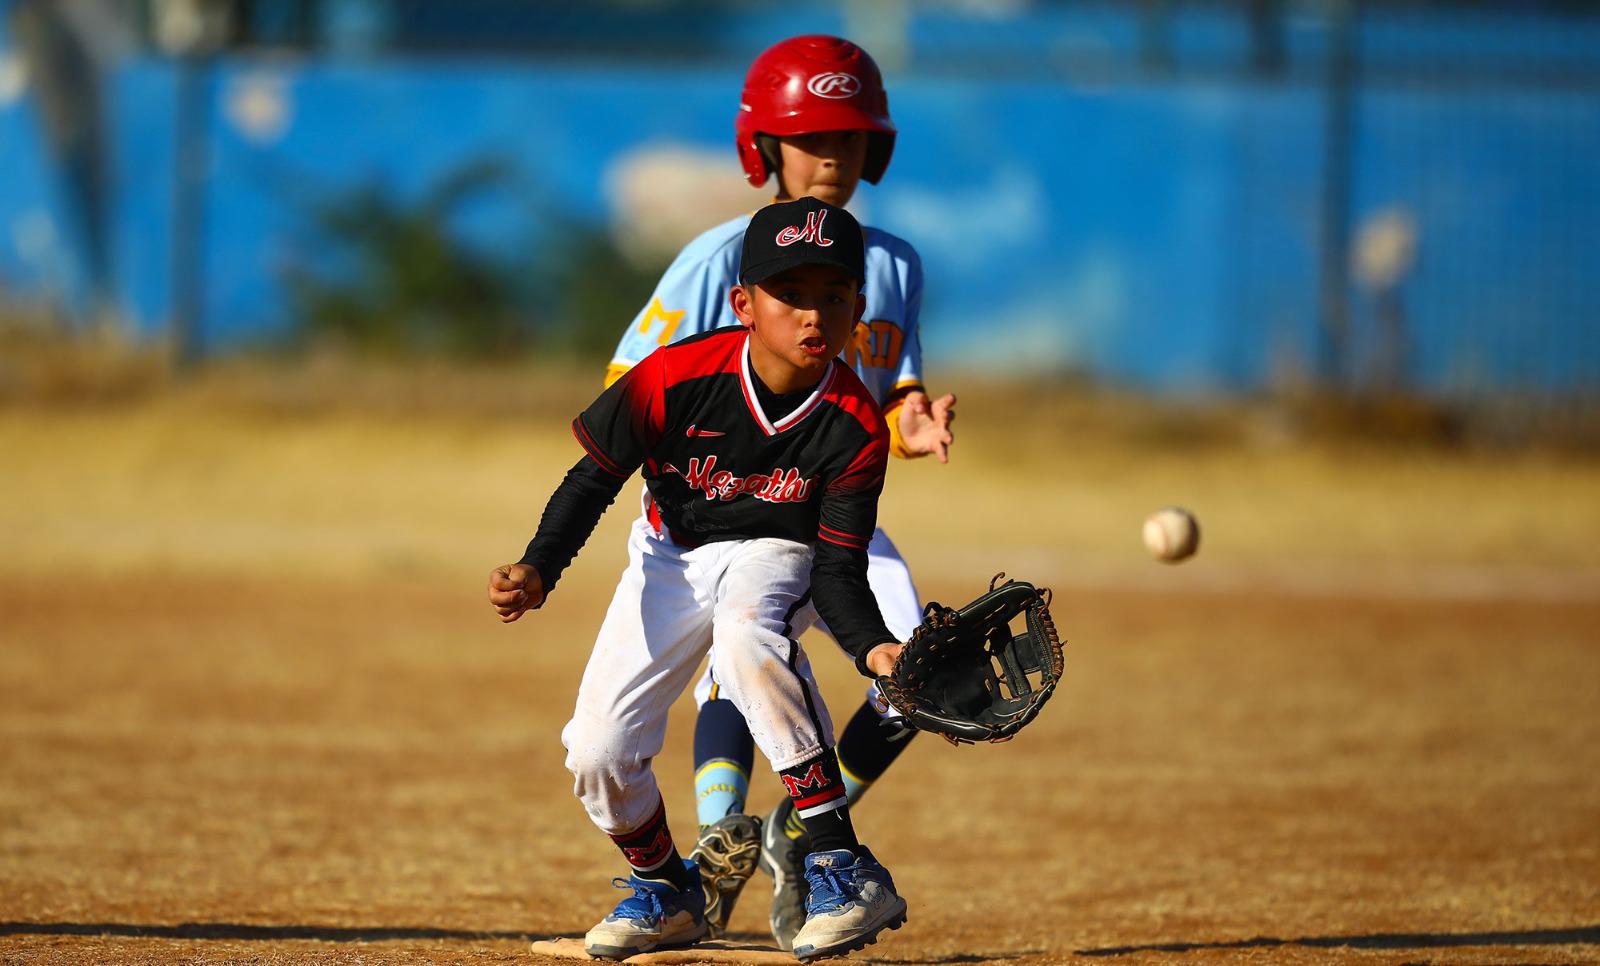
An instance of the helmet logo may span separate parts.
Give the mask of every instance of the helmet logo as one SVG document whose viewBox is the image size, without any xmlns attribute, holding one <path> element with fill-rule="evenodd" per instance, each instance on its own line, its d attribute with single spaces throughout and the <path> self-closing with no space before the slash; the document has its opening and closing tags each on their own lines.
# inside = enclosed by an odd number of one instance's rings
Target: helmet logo
<svg viewBox="0 0 1600 966">
<path fill-rule="evenodd" d="M 806 224 L 803 229 L 793 226 L 787 226 L 780 230 L 775 239 L 777 246 L 786 247 L 800 241 L 805 241 L 824 248 L 833 245 L 833 240 L 825 238 L 822 234 L 823 225 L 828 212 L 824 210 L 807 212 Z"/>
<path fill-rule="evenodd" d="M 812 76 L 807 83 L 807 90 L 817 96 L 832 99 L 845 99 L 853 96 L 861 91 L 862 85 L 859 79 L 852 74 L 840 72 L 831 72 Z"/>
</svg>

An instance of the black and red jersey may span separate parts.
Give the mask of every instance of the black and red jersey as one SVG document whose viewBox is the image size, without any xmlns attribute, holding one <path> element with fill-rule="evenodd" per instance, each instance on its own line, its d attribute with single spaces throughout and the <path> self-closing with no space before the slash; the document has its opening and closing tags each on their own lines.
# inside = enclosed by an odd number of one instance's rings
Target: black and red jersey
<svg viewBox="0 0 1600 966">
<path fill-rule="evenodd" d="M 778 537 L 815 546 L 810 580 L 817 610 L 837 640 L 868 675 L 865 659 L 875 644 L 892 641 L 867 581 L 866 548 L 876 528 L 876 510 L 887 464 L 888 434 L 879 408 L 854 372 L 836 358 L 812 392 L 773 397 L 757 382 L 749 364 L 747 330 L 729 326 L 656 350 L 608 389 L 571 425 L 586 454 L 569 472 L 551 498 L 520 562 L 537 568 L 545 591 L 551 590 L 633 471 L 641 466 L 651 496 L 650 521 L 679 545 L 691 547 L 715 541 Z M 762 398 L 784 410 L 769 417 Z"/>
<path fill-rule="evenodd" d="M 750 367 L 747 329 L 727 326 L 656 350 L 610 387 L 572 423 L 573 432 L 590 457 L 605 470 L 625 479 L 640 466 L 653 501 L 652 519 L 682 545 L 773 536 L 807 544 L 820 540 L 863 551 L 873 535 L 888 455 L 888 434 L 876 401 L 850 368 L 836 358 L 817 387 L 790 412 L 771 420 L 757 401 L 757 384 Z"/>
</svg>

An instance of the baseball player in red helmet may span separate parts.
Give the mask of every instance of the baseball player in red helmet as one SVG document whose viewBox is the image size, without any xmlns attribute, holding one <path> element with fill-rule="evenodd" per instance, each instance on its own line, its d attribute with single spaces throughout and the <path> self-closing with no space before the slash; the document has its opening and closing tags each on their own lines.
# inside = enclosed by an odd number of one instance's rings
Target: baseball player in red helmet
<svg viewBox="0 0 1600 966">
<path fill-rule="evenodd" d="M 757 188 L 770 184 L 777 202 L 810 197 L 839 206 L 849 203 L 862 179 L 876 184 L 890 164 L 896 136 L 880 71 L 866 51 L 844 38 L 800 35 L 777 43 L 759 55 L 748 70 L 735 120 L 736 148 L 748 182 Z M 740 890 L 759 864 L 775 879 L 770 924 L 781 947 L 789 948 L 806 918 L 809 891 L 804 864 L 814 845 L 787 799 L 762 821 L 744 812 L 754 754 L 749 728 L 725 693 L 712 660 L 696 687 L 695 780 L 700 837 L 693 854 L 706 885 L 708 918 L 713 935 L 722 933 Z M 923 283 L 920 257 L 908 242 L 880 229 L 865 227 L 865 311 L 842 355 L 883 411 L 893 454 L 904 459 L 932 455 L 945 462 L 953 437 L 954 395 L 932 400 L 923 385 L 919 320 Z M 623 335 L 607 373 L 608 385 L 661 346 L 735 322 L 724 294 L 740 271 L 740 239 L 752 216 L 744 215 L 708 230 L 687 245 L 663 275 L 653 295 Z M 894 712 L 872 687 L 866 700 L 844 729 L 836 748 L 851 801 L 857 799 L 903 751 L 914 733 L 880 726 Z M 890 539 L 878 528 L 868 546 L 868 578 L 888 628 L 903 641 L 921 619 L 921 603 L 907 566 Z M 814 622 L 833 633 L 809 606 L 795 616 L 794 635 Z"/>
<path fill-rule="evenodd" d="M 902 646 L 885 625 L 867 578 L 867 559 L 888 457 L 888 433 L 873 395 L 838 357 L 863 313 L 864 235 L 845 210 L 808 197 L 758 211 L 743 236 L 740 277 L 726 296 L 737 323 L 658 348 L 602 393 L 571 425 L 584 453 L 554 494 L 522 559 L 492 572 L 487 596 L 503 621 L 512 622 L 541 605 L 606 509 L 636 470 L 646 481 L 646 512 L 631 530 L 628 559 L 579 687 L 574 715 L 561 732 L 577 793 L 590 817 L 619 847 L 632 873 L 616 883 L 632 893 L 585 936 L 589 955 L 616 960 L 665 946 L 693 944 L 707 933 L 706 896 L 696 862 L 680 858 L 650 764 L 663 748 L 668 710 L 708 656 L 718 682 L 781 779 L 812 843 L 804 871 L 811 888 L 805 921 L 792 943 L 801 961 L 857 950 L 906 920 L 906 906 L 887 871 L 855 837 L 829 716 L 793 623 L 814 599 L 841 644 L 867 676 L 887 672 Z"/>
</svg>

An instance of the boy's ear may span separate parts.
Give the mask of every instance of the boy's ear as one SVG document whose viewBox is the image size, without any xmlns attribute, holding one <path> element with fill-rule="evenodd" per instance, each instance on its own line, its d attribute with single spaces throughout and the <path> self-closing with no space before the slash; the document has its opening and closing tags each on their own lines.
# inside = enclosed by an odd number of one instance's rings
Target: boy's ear
<svg viewBox="0 0 1600 966">
<path fill-rule="evenodd" d="M 855 322 L 860 323 L 864 316 L 866 305 L 866 299 L 863 291 L 858 291 L 854 316 Z"/>
<path fill-rule="evenodd" d="M 749 287 L 742 285 L 734 285 L 729 292 L 730 305 L 734 313 L 744 327 L 751 328 L 754 320 L 753 316 L 752 297 Z"/>
</svg>

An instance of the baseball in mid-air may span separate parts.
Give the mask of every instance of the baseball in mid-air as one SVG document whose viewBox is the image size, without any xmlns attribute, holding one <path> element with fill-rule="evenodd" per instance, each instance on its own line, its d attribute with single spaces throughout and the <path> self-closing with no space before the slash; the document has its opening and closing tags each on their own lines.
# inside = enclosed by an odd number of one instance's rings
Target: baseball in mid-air
<svg viewBox="0 0 1600 966">
<path fill-rule="evenodd" d="M 1166 507 L 1151 514 L 1145 519 L 1143 527 L 1143 540 L 1151 555 L 1158 560 L 1168 563 L 1177 563 L 1193 555 L 1199 547 L 1200 532 L 1198 522 L 1189 511 L 1180 507 Z"/>
</svg>

